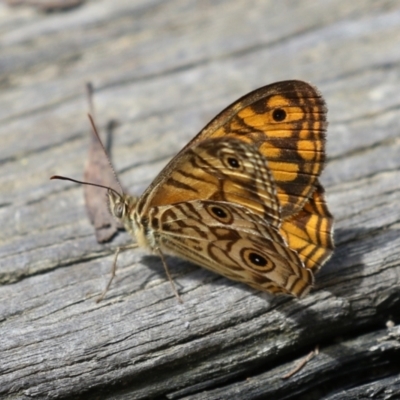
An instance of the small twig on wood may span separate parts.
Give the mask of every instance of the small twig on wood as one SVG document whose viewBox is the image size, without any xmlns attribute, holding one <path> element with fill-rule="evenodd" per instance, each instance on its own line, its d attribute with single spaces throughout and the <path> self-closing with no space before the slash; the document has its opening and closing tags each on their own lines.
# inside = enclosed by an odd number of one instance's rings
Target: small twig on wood
<svg viewBox="0 0 400 400">
<path fill-rule="evenodd" d="M 288 379 L 291 377 L 303 368 L 314 356 L 319 354 L 319 347 L 320 346 L 316 345 L 315 349 L 312 351 L 305 357 L 290 371 L 286 374 L 281 377 L 281 379 Z"/>
</svg>

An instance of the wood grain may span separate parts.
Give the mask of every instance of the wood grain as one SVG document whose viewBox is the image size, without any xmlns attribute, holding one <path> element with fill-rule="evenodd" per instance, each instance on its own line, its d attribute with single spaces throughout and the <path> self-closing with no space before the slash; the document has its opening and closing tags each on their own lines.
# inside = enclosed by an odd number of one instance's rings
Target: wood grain
<svg viewBox="0 0 400 400">
<path fill-rule="evenodd" d="M 399 327 L 385 329 L 386 321 L 400 322 L 400 50 L 400 5 L 397 1 L 317 2 L 223 0 L 216 2 L 142 0 L 134 1 L 92 0 L 67 12 L 44 14 L 29 6 L 11 7 L 0 3 L 0 338 L 0 397 L 6 399 L 50 398 L 175 399 L 262 399 L 348 399 L 374 392 L 376 398 L 399 391 Z M 126 234 L 120 234 L 108 245 L 99 245 L 85 211 L 82 186 L 48 180 L 51 175 L 60 174 L 81 180 L 90 141 L 84 83 L 93 81 L 98 124 L 103 130 L 111 119 L 119 122 L 113 136 L 112 157 L 123 185 L 133 194 L 140 194 L 168 161 L 221 109 L 252 89 L 283 79 L 299 79 L 313 82 L 323 94 L 329 107 L 328 162 L 322 178 L 336 223 L 336 253 L 317 276 L 315 289 L 302 301 L 262 294 L 178 259 L 169 259 L 170 269 L 184 302 L 181 306 L 174 297 L 159 259 L 140 250 L 125 251 L 119 258 L 117 276 L 104 301 L 94 302 L 108 280 L 115 248 L 131 240 Z M 300 372 L 286 381 L 280 378 L 319 343 L 320 351 Z"/>
</svg>

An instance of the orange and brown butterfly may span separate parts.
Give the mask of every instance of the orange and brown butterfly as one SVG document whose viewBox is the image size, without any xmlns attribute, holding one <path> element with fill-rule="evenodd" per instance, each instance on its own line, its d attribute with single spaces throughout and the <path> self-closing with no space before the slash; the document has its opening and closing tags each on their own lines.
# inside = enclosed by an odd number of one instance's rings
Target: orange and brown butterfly
<svg viewBox="0 0 400 400">
<path fill-rule="evenodd" d="M 165 266 L 164 254 L 176 255 L 209 269 L 230 279 L 243 282 L 261 291 L 290 294 L 300 298 L 308 293 L 314 281 L 314 274 L 333 253 L 333 219 L 328 209 L 319 179 L 325 160 L 326 105 L 316 88 L 302 81 L 284 81 L 265 86 L 246 95 L 228 107 L 215 118 L 175 156 L 140 197 L 136 197 L 108 190 L 111 214 L 121 221 L 136 240 L 137 245 L 145 247 L 160 255 Z"/>
</svg>

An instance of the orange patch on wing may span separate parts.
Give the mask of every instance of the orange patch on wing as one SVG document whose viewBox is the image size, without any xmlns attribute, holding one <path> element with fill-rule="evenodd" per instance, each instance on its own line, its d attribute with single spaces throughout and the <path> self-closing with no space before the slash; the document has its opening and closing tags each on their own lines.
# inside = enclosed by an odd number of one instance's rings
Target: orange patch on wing
<svg viewBox="0 0 400 400">
<path fill-rule="evenodd" d="M 280 149 L 268 142 L 264 142 L 259 148 L 259 151 L 269 159 L 280 158 L 282 155 L 281 149 Z"/>
<path fill-rule="evenodd" d="M 318 233 L 316 229 L 321 218 L 319 215 L 311 215 L 306 225 L 306 229 L 309 236 L 312 241 L 312 242 L 317 243 L 318 241 Z"/>
<path fill-rule="evenodd" d="M 279 127 L 279 129 L 276 129 L 273 127 L 267 131 L 267 137 L 270 138 L 288 138 L 292 137 L 293 133 L 292 129 L 290 128 L 289 124 L 287 124 L 287 128 L 283 126 L 284 127 Z"/>
<path fill-rule="evenodd" d="M 257 114 L 250 108 L 252 107 L 247 107 L 245 108 L 244 108 L 240 111 L 238 113 L 239 118 L 245 119 L 246 118 L 251 117 Z"/>
<path fill-rule="evenodd" d="M 316 146 L 315 142 L 308 140 L 299 140 L 297 143 L 297 150 L 299 155 L 305 160 L 306 160 L 310 161 L 315 159 Z"/>
<path fill-rule="evenodd" d="M 273 95 L 275 96 L 271 96 L 266 102 L 266 107 L 269 108 L 273 108 L 286 107 L 290 106 L 290 103 L 288 99 L 280 95 Z"/>
<path fill-rule="evenodd" d="M 283 190 L 278 189 L 278 191 L 277 195 L 279 199 L 281 206 L 287 204 L 289 201 L 289 195 L 285 192 L 281 191 Z"/>
<path fill-rule="evenodd" d="M 273 174 L 276 180 L 281 181 L 287 182 L 288 181 L 292 181 L 296 179 L 298 174 L 299 169 L 299 165 L 294 163 L 269 161 L 269 166 L 273 172 Z"/>
<path fill-rule="evenodd" d="M 243 118 L 243 119 L 246 124 L 256 128 L 261 128 L 265 126 L 266 119 L 264 114 L 254 114 L 254 115 Z"/>
<path fill-rule="evenodd" d="M 295 107 L 291 107 L 286 110 L 287 112 L 287 117 L 286 121 L 289 122 L 294 122 L 303 120 L 305 115 L 301 108 Z"/>
</svg>

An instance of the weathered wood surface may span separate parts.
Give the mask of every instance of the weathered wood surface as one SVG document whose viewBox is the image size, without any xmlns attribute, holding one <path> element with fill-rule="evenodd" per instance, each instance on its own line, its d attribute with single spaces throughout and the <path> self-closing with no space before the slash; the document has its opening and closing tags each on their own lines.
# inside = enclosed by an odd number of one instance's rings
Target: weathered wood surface
<svg viewBox="0 0 400 400">
<path fill-rule="evenodd" d="M 386 330 L 385 321 L 400 322 L 400 3 L 396 1 L 244 1 L 92 1 L 65 13 L 42 14 L 33 8 L 0 6 L 0 227 L 0 398 L 224 399 L 259 398 L 289 399 L 395 398 L 399 395 L 400 352 L 398 327 Z M 57 173 L 81 179 L 90 139 L 84 85 L 90 79 L 97 89 L 95 95 L 99 123 L 103 128 L 111 118 L 120 122 L 113 139 L 113 159 L 124 186 L 138 195 L 171 157 L 217 112 L 247 91 L 274 81 L 293 78 L 311 81 L 323 92 L 329 106 L 328 163 L 323 178 L 331 209 L 336 218 L 336 254 L 318 275 L 315 290 L 302 301 L 265 295 L 177 259 L 170 259 L 170 268 L 185 303 L 177 303 L 158 258 L 137 249 L 121 254 L 117 276 L 103 303 L 94 302 L 107 281 L 116 245 L 131 242 L 125 233 L 106 245 L 98 245 L 85 211 L 82 187 L 64 182 L 50 182 L 48 177 Z M 319 343 L 321 351 L 298 374 L 285 381 L 281 377 Z"/>
</svg>

